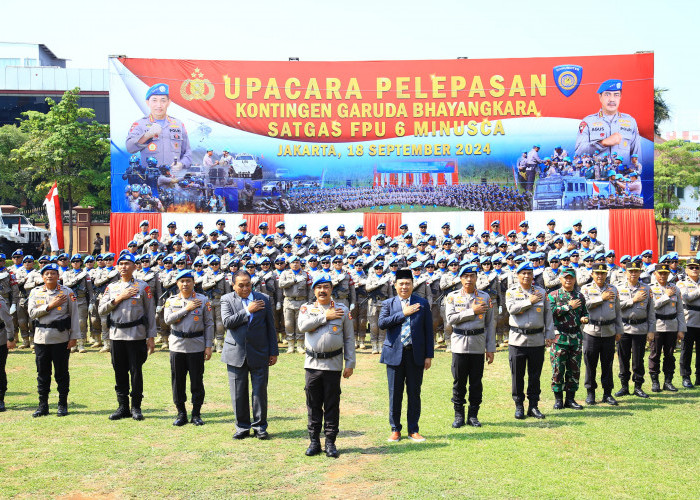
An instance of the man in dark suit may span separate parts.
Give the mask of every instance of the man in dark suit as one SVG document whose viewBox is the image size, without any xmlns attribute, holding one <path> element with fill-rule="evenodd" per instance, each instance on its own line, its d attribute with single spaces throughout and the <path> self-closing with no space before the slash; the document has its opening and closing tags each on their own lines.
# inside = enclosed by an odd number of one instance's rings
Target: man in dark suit
<svg viewBox="0 0 700 500">
<path fill-rule="evenodd" d="M 380 362 L 387 365 L 387 373 L 390 404 L 389 419 L 392 432 L 388 441 L 399 441 L 402 427 L 400 422 L 404 388 L 405 383 L 408 402 L 407 407 L 407 424 L 409 438 L 416 442 L 426 441 L 419 433 L 418 423 L 421 410 L 420 394 L 424 370 L 429 369 L 434 355 L 432 316 L 429 303 L 425 299 L 413 294 L 413 277 L 410 269 L 402 269 L 396 272 L 395 288 L 398 295 L 383 302 L 378 322 L 379 328 L 386 330 L 386 339 L 383 344 Z"/>
<path fill-rule="evenodd" d="M 248 437 L 252 428 L 255 436 L 261 439 L 267 439 L 267 391 L 269 367 L 275 364 L 279 354 L 271 304 L 267 295 L 252 291 L 251 276 L 246 270 L 240 270 L 234 274 L 233 292 L 225 295 L 221 299 L 221 314 L 226 333 L 221 357 L 221 361 L 227 364 L 231 399 L 235 414 L 236 431 L 233 437 L 238 440 Z M 248 376 L 252 386 L 253 420 L 251 424 L 248 385 Z"/>
</svg>

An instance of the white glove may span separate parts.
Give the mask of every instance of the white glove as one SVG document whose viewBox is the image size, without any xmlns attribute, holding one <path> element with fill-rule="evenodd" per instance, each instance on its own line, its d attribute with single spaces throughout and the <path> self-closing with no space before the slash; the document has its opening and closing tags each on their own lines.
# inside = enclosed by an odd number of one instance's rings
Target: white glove
<svg viewBox="0 0 700 500">
<path fill-rule="evenodd" d="M 282 303 L 277 303 L 276 306 L 276 310 L 281 310 L 282 308 Z"/>
<path fill-rule="evenodd" d="M 350 305 L 349 310 L 352 311 L 355 309 L 355 305 L 354 303 Z"/>
<path fill-rule="evenodd" d="M 155 123 L 145 132 L 144 136 L 146 139 L 150 139 L 158 135 L 162 132 L 162 128 L 159 124 Z"/>
<path fill-rule="evenodd" d="M 16 304 L 13 303 L 10 308 L 9 311 L 10 315 L 14 314 L 15 313 L 17 308 L 16 309 Z"/>
</svg>

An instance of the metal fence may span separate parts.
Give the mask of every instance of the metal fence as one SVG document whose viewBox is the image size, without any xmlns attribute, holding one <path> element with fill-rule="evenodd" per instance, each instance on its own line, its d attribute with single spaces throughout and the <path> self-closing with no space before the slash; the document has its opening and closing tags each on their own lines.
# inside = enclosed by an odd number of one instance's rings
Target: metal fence
<svg viewBox="0 0 700 500">
<path fill-rule="evenodd" d="M 700 222 L 700 211 L 692 209 L 686 208 L 679 208 L 679 209 L 672 211 L 671 215 L 680 219 L 685 222 L 694 223 Z"/>
<path fill-rule="evenodd" d="M 33 220 L 35 225 L 42 225 L 48 222 L 48 218 L 45 207 L 30 208 L 20 208 L 18 212 L 26 217 Z M 110 220 L 110 210 L 93 210 L 91 216 L 93 222 L 108 223 Z M 66 224 L 70 223 L 71 214 L 74 223 L 77 223 L 77 214 L 74 210 L 72 214 L 67 210 L 63 210 L 62 221 Z"/>
</svg>

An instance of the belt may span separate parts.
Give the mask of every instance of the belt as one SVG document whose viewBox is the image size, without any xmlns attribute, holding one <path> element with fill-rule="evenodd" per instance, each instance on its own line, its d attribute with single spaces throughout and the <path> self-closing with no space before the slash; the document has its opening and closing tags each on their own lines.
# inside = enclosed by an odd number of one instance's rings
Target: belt
<svg viewBox="0 0 700 500">
<path fill-rule="evenodd" d="M 581 331 L 576 327 L 556 326 L 555 325 L 555 329 L 561 333 L 567 334 L 570 335 L 577 334 Z"/>
<path fill-rule="evenodd" d="M 406 351 L 411 351 L 413 350 L 413 346 L 412 344 L 408 344 L 408 345 L 403 346 L 403 350 Z"/>
<path fill-rule="evenodd" d="M 700 311 L 700 306 L 689 305 L 687 304 L 683 306 L 685 307 L 685 308 L 692 311 Z"/>
<path fill-rule="evenodd" d="M 317 352 L 307 349 L 306 350 L 306 354 L 312 358 L 317 359 L 329 359 L 337 356 L 343 353 L 343 348 L 334 351 L 326 352 Z"/>
<path fill-rule="evenodd" d="M 470 336 L 479 335 L 483 333 L 484 333 L 485 329 L 484 328 L 476 329 L 461 329 L 453 328 L 453 333 L 457 334 L 458 335 Z"/>
<path fill-rule="evenodd" d="M 616 320 L 614 319 L 610 319 L 612 320 L 589 320 L 589 324 L 596 326 L 606 326 L 614 324 Z"/>
<path fill-rule="evenodd" d="M 171 330 L 170 333 L 175 336 L 179 338 L 195 338 L 202 337 L 204 334 L 204 330 L 202 330 L 191 332 L 186 332 L 174 330 Z"/>
<path fill-rule="evenodd" d="M 117 328 L 131 328 L 140 325 L 145 325 L 145 318 L 141 317 L 140 319 L 129 322 L 120 323 L 114 322 L 111 318 L 111 314 L 108 317 L 108 326 L 113 326 Z"/>
<path fill-rule="evenodd" d="M 523 329 L 514 327 L 510 327 L 510 330 L 516 333 L 518 333 L 528 335 L 532 335 L 542 333 L 544 332 L 544 327 L 537 328 L 533 329 Z"/>
<path fill-rule="evenodd" d="M 641 324 L 647 322 L 647 318 L 639 319 L 628 319 L 622 318 L 623 323 L 626 325 L 636 325 Z"/>
<path fill-rule="evenodd" d="M 36 327 L 51 329 L 55 329 L 60 331 L 64 331 L 69 329 L 71 325 L 71 319 L 69 315 L 67 317 L 47 323 L 41 323 L 37 321 L 34 323 Z"/>
<path fill-rule="evenodd" d="M 672 320 L 677 318 L 677 315 L 675 314 L 656 314 L 656 319 L 659 320 Z"/>
</svg>

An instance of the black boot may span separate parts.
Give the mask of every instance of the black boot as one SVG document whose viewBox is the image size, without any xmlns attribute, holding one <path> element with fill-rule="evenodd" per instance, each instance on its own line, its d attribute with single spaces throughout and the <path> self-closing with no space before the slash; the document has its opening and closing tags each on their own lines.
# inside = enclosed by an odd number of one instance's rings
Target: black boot
<svg viewBox="0 0 700 500">
<path fill-rule="evenodd" d="M 527 415 L 539 419 L 545 419 L 545 415 L 541 413 L 537 406 L 534 406 L 530 405 L 528 409 Z"/>
<path fill-rule="evenodd" d="M 337 449 L 335 445 L 335 436 L 326 436 L 325 445 L 325 453 L 327 457 L 332 458 L 338 458 L 339 454 Z"/>
<path fill-rule="evenodd" d="M 570 391 L 566 393 L 566 399 L 564 405 L 565 408 L 568 408 L 576 410 L 582 410 L 584 406 L 582 406 L 576 402 L 574 398 L 575 396 L 575 392 Z"/>
<path fill-rule="evenodd" d="M 309 433 L 310 439 L 310 443 L 305 453 L 306 456 L 313 456 L 318 454 L 322 452 L 319 433 L 311 432 Z"/>
<path fill-rule="evenodd" d="M 673 384 L 671 378 L 666 378 L 663 387 L 664 390 L 671 392 L 677 392 L 678 390 Z"/>
<path fill-rule="evenodd" d="M 690 377 L 683 377 L 682 382 L 682 386 L 687 389 L 691 389 L 694 387 L 692 383 L 691 382 Z"/>
<path fill-rule="evenodd" d="M 649 398 L 649 395 L 643 391 L 642 386 L 641 384 L 635 384 L 634 393 L 635 396 L 642 398 Z"/>
<path fill-rule="evenodd" d="M 522 403 L 516 403 L 515 407 L 515 411 L 514 418 L 517 419 L 521 420 L 526 418 L 525 416 L 524 407 Z"/>
<path fill-rule="evenodd" d="M 0 395 L 0 412 L 5 412 L 6 410 L 4 399 L 4 393 L 3 393 L 1 394 Z"/>
<path fill-rule="evenodd" d="M 141 398 L 132 397 L 131 404 L 132 406 L 131 411 L 131 415 L 134 420 L 141 421 L 145 419 L 141 411 Z"/>
<path fill-rule="evenodd" d="M 626 396 L 630 395 L 628 383 L 623 383 L 620 389 L 615 393 L 615 397 L 619 397 Z"/>
<path fill-rule="evenodd" d="M 560 410 L 564 408 L 563 396 L 562 393 L 554 393 L 555 398 L 555 402 L 553 406 L 553 409 L 558 410 Z"/>
<path fill-rule="evenodd" d="M 31 416 L 35 418 L 47 415 L 49 414 L 48 395 L 39 397 L 39 404 L 35 412 Z"/>
<path fill-rule="evenodd" d="M 62 417 L 68 415 L 67 395 L 63 395 L 59 397 L 57 409 L 57 415 L 58 417 Z"/>
<path fill-rule="evenodd" d="M 201 418 L 201 405 L 193 405 L 192 414 L 192 416 L 190 422 L 196 426 L 200 426 L 205 424 L 205 423 Z"/>
<path fill-rule="evenodd" d="M 124 418 L 128 418 L 131 416 L 128 397 L 118 396 L 118 407 L 116 411 L 109 416 L 109 420 L 119 420 Z"/>
<path fill-rule="evenodd" d="M 611 406 L 616 406 L 618 405 L 617 401 L 613 398 L 611 394 L 608 393 L 603 395 L 602 402 L 607 404 Z"/>
<path fill-rule="evenodd" d="M 479 406 L 472 406 L 470 405 L 468 409 L 467 424 L 474 427 L 481 427 L 482 425 L 478 419 Z"/>
<path fill-rule="evenodd" d="M 596 404 L 595 391 L 593 390 L 588 390 L 587 392 L 587 396 L 585 400 L 585 403 L 590 406 L 592 406 Z"/>
<path fill-rule="evenodd" d="M 177 404 L 176 407 L 178 411 L 177 417 L 173 422 L 172 426 L 184 426 L 187 422 L 187 414 L 186 409 L 184 404 Z"/>
<path fill-rule="evenodd" d="M 658 375 L 651 375 L 650 377 L 652 382 L 651 391 L 657 393 L 662 391 L 661 387 L 659 382 Z"/>
<path fill-rule="evenodd" d="M 458 405 L 454 404 L 454 420 L 452 424 L 452 428 L 459 428 L 465 425 L 465 416 L 464 405 Z"/>
</svg>

